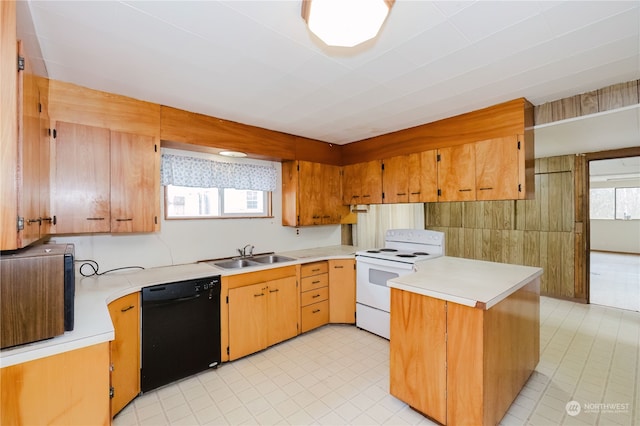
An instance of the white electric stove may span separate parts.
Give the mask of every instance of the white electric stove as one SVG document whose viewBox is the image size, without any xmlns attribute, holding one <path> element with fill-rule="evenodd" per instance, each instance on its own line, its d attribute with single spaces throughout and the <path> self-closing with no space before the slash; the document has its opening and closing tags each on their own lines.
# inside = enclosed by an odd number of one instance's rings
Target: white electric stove
<svg viewBox="0 0 640 426">
<path fill-rule="evenodd" d="M 384 247 L 360 251 L 356 252 L 356 326 L 388 339 L 390 338 L 390 290 L 387 286 L 387 280 L 412 273 L 417 262 L 425 261 L 444 255 L 445 239 L 443 232 L 421 229 L 392 229 L 386 231 Z"/>
</svg>

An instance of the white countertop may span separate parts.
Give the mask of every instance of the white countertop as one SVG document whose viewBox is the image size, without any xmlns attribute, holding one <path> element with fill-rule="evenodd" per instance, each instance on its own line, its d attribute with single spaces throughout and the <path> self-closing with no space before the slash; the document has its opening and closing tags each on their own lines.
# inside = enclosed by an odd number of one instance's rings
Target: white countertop
<svg viewBox="0 0 640 426">
<path fill-rule="evenodd" d="M 542 268 L 491 262 L 444 256 L 435 259 L 431 259 L 416 263 L 416 272 L 389 280 L 386 284 L 391 287 L 468 306 L 489 309 L 543 273 Z"/>
<path fill-rule="evenodd" d="M 130 272 L 116 272 L 106 275 L 87 277 L 76 275 L 76 287 L 74 321 L 74 330 L 53 338 L 7 349 L 0 350 L 0 368 L 9 366 L 113 340 L 114 330 L 107 307 L 109 303 L 121 297 L 138 291 L 147 286 L 215 275 L 231 275 L 292 265 L 314 261 L 353 257 L 357 248 L 350 246 L 333 246 L 310 249 L 276 253 L 294 258 L 292 262 L 280 262 L 276 264 L 235 269 L 225 269 L 213 266 L 207 262 L 160 267 Z"/>
</svg>

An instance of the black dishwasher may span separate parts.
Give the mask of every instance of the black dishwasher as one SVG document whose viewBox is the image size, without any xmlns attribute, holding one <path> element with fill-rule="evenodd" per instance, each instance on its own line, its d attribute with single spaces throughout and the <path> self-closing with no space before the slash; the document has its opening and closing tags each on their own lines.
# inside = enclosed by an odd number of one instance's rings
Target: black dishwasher
<svg viewBox="0 0 640 426">
<path fill-rule="evenodd" d="M 208 277 L 146 287 L 142 289 L 142 347 L 141 390 L 145 392 L 218 365 L 221 361 L 220 312 L 220 297 L 221 287 L 220 276 Z"/>
</svg>

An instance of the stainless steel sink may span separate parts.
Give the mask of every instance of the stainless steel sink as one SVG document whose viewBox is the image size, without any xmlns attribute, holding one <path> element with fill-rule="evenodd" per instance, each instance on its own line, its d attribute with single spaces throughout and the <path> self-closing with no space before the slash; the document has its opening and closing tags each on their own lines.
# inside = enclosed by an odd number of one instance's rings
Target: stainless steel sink
<svg viewBox="0 0 640 426">
<path fill-rule="evenodd" d="M 271 255 L 267 255 L 252 257 L 251 260 L 257 262 L 264 264 L 271 264 L 275 263 L 291 261 L 295 260 L 295 259 L 285 256 L 273 254 Z"/>
<path fill-rule="evenodd" d="M 212 263 L 216 266 L 227 269 L 234 269 L 261 265 L 261 263 L 255 262 L 251 260 L 245 259 L 234 259 L 218 262 Z"/>
</svg>

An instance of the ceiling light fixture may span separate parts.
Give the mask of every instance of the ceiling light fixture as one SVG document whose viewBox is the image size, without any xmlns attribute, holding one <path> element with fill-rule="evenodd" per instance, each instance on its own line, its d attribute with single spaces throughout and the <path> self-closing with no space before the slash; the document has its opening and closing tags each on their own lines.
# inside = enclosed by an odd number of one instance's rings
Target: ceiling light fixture
<svg viewBox="0 0 640 426">
<path fill-rule="evenodd" d="M 219 152 L 219 155 L 226 156 L 226 157 L 241 158 L 247 157 L 247 154 L 243 152 L 235 151 L 223 151 Z"/>
<path fill-rule="evenodd" d="M 329 46 L 346 47 L 352 47 L 376 37 L 388 14 L 395 0 L 302 0 L 302 16 L 311 31 Z"/>
</svg>

